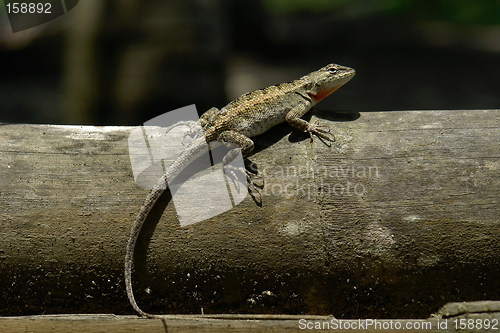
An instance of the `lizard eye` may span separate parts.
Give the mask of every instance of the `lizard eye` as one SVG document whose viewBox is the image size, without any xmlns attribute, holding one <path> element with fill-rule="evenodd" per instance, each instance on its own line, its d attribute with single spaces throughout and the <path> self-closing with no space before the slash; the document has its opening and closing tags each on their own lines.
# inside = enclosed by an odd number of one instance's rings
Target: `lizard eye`
<svg viewBox="0 0 500 333">
<path fill-rule="evenodd" d="M 331 73 L 336 73 L 337 71 L 337 69 L 335 68 L 330 68 L 329 71 Z"/>
</svg>

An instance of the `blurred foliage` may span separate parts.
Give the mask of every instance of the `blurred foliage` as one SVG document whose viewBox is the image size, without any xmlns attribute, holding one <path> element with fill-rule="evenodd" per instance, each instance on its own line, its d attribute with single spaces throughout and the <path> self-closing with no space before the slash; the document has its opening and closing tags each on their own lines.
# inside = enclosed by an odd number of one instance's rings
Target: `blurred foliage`
<svg viewBox="0 0 500 333">
<path fill-rule="evenodd" d="M 262 0 L 264 6 L 267 11 L 272 14 L 290 14 L 300 12 L 311 12 L 316 13 L 329 11 L 338 13 L 338 17 L 353 18 L 374 15 L 390 16 L 396 19 L 409 19 L 415 21 L 439 21 L 462 25 L 485 24 L 500 24 L 500 0 Z"/>
</svg>

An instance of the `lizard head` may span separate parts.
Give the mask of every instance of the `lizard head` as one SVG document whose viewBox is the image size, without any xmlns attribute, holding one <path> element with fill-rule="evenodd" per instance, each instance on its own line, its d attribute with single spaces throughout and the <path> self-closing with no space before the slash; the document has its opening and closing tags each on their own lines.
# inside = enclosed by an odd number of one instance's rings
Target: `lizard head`
<svg viewBox="0 0 500 333">
<path fill-rule="evenodd" d="M 355 71 L 354 69 L 336 64 L 330 64 L 322 68 L 303 77 L 303 79 L 308 80 L 306 87 L 308 95 L 317 103 L 335 91 L 350 80 L 355 75 Z"/>
</svg>

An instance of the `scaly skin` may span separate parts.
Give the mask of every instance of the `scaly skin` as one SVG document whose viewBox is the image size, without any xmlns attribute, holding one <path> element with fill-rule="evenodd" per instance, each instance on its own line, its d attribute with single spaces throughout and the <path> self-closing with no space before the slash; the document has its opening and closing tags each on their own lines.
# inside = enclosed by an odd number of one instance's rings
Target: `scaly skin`
<svg viewBox="0 0 500 333">
<path fill-rule="evenodd" d="M 351 79 L 355 73 L 354 69 L 335 64 L 331 64 L 291 82 L 281 84 L 245 94 L 221 109 L 211 108 L 200 119 L 204 134 L 198 133 L 188 146 L 168 168 L 147 196 L 134 221 L 126 248 L 125 265 L 125 280 L 127 295 L 132 306 L 140 315 L 152 318 L 181 318 L 177 316 L 160 316 L 149 314 L 140 309 L 135 300 L 132 288 L 131 272 L 135 245 L 142 226 L 152 208 L 167 186 L 167 179 L 174 179 L 188 164 L 206 151 L 208 142 L 217 141 L 235 144 L 240 148 L 243 156 L 248 155 L 253 149 L 254 144 L 250 138 L 262 134 L 274 126 L 286 121 L 291 125 L 310 134 L 312 141 L 312 134 L 332 142 L 332 135 L 328 127 L 314 125 L 300 118 L 319 102 Z M 227 165 L 239 151 L 232 150 L 224 157 L 223 164 Z M 251 181 L 248 172 L 246 180 Z"/>
</svg>

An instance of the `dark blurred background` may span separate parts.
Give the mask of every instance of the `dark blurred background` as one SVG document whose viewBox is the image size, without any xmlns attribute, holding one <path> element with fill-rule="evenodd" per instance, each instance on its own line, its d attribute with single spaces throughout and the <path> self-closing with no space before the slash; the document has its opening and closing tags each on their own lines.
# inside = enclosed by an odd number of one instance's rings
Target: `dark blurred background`
<svg viewBox="0 0 500 333">
<path fill-rule="evenodd" d="M 356 68 L 357 74 L 351 82 L 322 103 L 321 109 L 357 111 L 436 109 L 483 109 L 500 108 L 500 1 L 493 0 L 197 0 L 83 0 L 66 15 L 44 25 L 13 34 L 4 7 L 0 4 L 0 122 L 114 125 L 138 125 L 151 118 L 173 109 L 195 103 L 200 113 L 213 106 L 221 107 L 245 92 L 298 78 L 331 62 Z"/>
</svg>

